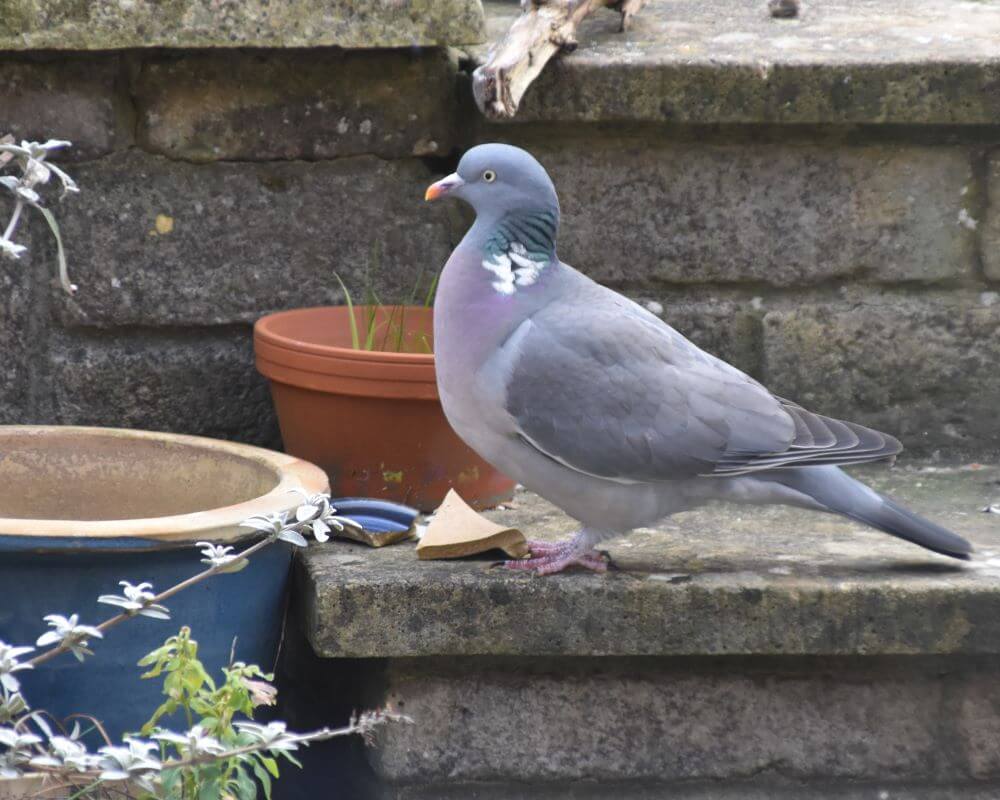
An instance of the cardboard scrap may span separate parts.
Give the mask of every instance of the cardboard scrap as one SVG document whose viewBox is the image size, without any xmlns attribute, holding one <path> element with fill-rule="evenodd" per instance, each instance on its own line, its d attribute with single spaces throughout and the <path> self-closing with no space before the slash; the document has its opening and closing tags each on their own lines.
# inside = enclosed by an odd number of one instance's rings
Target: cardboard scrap
<svg viewBox="0 0 1000 800">
<path fill-rule="evenodd" d="M 451 489 L 429 524 L 416 549 L 418 558 L 422 560 L 456 558 L 481 553 L 493 549 L 501 549 L 512 558 L 526 558 L 530 553 L 526 539 L 520 530 L 495 523 L 477 513 L 465 503 L 456 491 Z"/>
</svg>

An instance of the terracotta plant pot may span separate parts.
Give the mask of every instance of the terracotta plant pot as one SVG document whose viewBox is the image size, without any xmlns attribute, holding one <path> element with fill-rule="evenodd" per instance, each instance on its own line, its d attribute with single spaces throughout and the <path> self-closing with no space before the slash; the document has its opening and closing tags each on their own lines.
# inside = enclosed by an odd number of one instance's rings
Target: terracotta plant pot
<svg viewBox="0 0 1000 800">
<path fill-rule="evenodd" d="M 257 369 L 269 379 L 286 451 L 326 469 L 335 495 L 375 497 L 405 503 L 426 511 L 435 510 L 451 487 L 476 508 L 492 507 L 510 497 L 515 484 L 476 455 L 451 429 L 440 405 L 431 350 L 432 310 L 418 306 L 395 312 L 391 322 L 387 309 L 376 310 L 376 343 L 401 343 L 403 352 L 353 349 L 347 307 L 318 307 L 274 313 L 257 321 L 254 332 Z M 353 309 L 363 341 L 370 309 L 359 307 Z"/>
</svg>

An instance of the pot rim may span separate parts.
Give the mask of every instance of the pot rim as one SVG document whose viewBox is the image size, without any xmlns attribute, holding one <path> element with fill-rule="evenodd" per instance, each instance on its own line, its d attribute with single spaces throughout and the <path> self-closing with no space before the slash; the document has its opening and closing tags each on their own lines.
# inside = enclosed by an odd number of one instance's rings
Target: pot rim
<svg viewBox="0 0 1000 800">
<path fill-rule="evenodd" d="M 419 366 L 430 366 L 434 364 L 434 353 L 406 353 L 372 350 L 358 350 L 350 347 L 322 344 L 288 336 L 275 331 L 274 326 L 283 320 L 293 316 L 304 316 L 335 311 L 346 314 L 348 306 L 325 305 L 291 309 L 270 313 L 258 319 L 254 325 L 254 337 L 272 345 L 289 351 L 352 361 L 373 363 L 381 365 L 401 364 Z M 402 305 L 408 313 L 432 315 L 433 309 L 429 307 Z M 356 311 L 370 306 L 354 306 Z"/>
<path fill-rule="evenodd" d="M 162 432 L 93 426 L 30 425 L 0 425 L 0 431 L 39 435 L 52 432 L 75 434 L 93 434 L 130 439 L 144 439 L 224 452 L 256 463 L 275 473 L 278 479 L 277 485 L 263 495 L 239 503 L 196 512 L 156 517 L 110 520 L 73 520 L 0 517 L 0 538 L 8 536 L 45 537 L 74 539 L 95 538 L 102 539 L 115 538 L 146 539 L 169 542 L 209 540 L 231 542 L 258 535 L 257 531 L 237 526 L 251 516 L 291 510 L 300 502 L 291 492 L 297 488 L 309 495 L 329 491 L 329 483 L 325 472 L 310 462 L 282 453 L 250 445 L 205 437 Z"/>
</svg>

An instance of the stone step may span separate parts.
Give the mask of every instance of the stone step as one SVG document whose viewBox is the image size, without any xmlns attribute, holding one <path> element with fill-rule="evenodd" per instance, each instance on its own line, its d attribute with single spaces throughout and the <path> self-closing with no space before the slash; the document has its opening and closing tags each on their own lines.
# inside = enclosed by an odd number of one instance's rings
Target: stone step
<svg viewBox="0 0 1000 800">
<path fill-rule="evenodd" d="M 422 788 L 403 790 L 391 796 L 397 800 L 607 800 L 612 797 L 616 800 L 957 800 L 996 800 L 997 789 L 967 784 L 900 786 L 894 784 L 832 785 L 828 782 L 788 784 L 760 781 L 687 785 L 644 784 L 640 782 L 614 783 L 593 783 L 581 782 L 567 786 L 526 785 L 512 783 L 486 784 L 439 784 Z"/>
<path fill-rule="evenodd" d="M 418 562 L 409 543 L 372 552 L 345 543 L 309 551 L 301 563 L 301 590 L 311 643 L 320 656 L 333 658 L 402 657 L 447 655 L 646 656 L 903 655 L 907 654 L 1000 655 L 1000 516 L 978 512 L 1000 496 L 1000 467 L 948 468 L 928 466 L 905 469 L 866 468 L 857 471 L 869 484 L 971 539 L 978 547 L 977 560 L 968 564 L 948 559 L 842 518 L 779 507 L 718 507 L 689 512 L 607 544 L 619 571 L 603 576 L 575 573 L 540 581 L 489 567 L 494 559 Z M 509 509 L 491 515 L 542 539 L 573 531 L 575 523 L 539 497 L 523 491 Z"/>
<path fill-rule="evenodd" d="M 733 782 L 762 776 L 795 781 L 938 782 L 1000 779 L 1000 748 L 996 736 L 1000 698 L 996 659 L 981 665 L 940 658 L 743 658 L 687 659 L 483 657 L 391 660 L 386 675 L 386 701 L 414 717 L 415 725 L 384 728 L 371 758 L 376 772 L 389 786 L 406 787 L 459 783 L 518 781 L 561 787 L 579 782 L 622 783 L 637 781 L 667 784 L 700 781 Z"/>
<path fill-rule="evenodd" d="M 903 124 L 995 124 L 1000 114 L 1000 94 L 995 90 L 1000 76 L 1000 7 L 993 3 L 940 0 L 889 0 L 867 3 L 845 0 L 805 3 L 799 19 L 771 19 L 765 2 L 673 0 L 645 5 L 626 34 L 619 33 L 619 15 L 608 12 L 594 14 L 581 25 L 578 49 L 550 65 L 525 97 L 516 120 L 647 121 L 680 123 Z M 486 0 L 488 41 L 500 37 L 519 12 L 517 3 Z M 489 48 L 485 45 L 472 49 L 475 60 L 481 64 Z"/>
<path fill-rule="evenodd" d="M 540 579 L 490 568 L 492 558 L 420 563 L 409 543 L 376 551 L 342 543 L 309 550 L 298 565 L 297 593 L 306 635 L 317 655 L 358 674 L 364 696 L 390 704 L 415 718 L 415 724 L 382 729 L 369 761 L 389 798 L 653 798 L 897 798 L 992 797 L 1000 787 L 1000 517 L 979 511 L 1000 495 L 1000 467 L 928 465 L 893 469 L 866 468 L 858 472 L 879 490 L 971 538 L 978 550 L 971 563 L 953 561 L 834 517 L 776 508 L 724 507 L 691 512 L 608 543 L 618 570 L 602 576 L 577 571 Z M 544 501 L 524 491 L 494 517 L 536 536 L 565 534 L 574 523 Z"/>
<path fill-rule="evenodd" d="M 0 4 L 0 50 L 109 50 L 157 48 L 222 48 L 245 47 L 289 48 L 332 46 L 355 49 L 471 44 L 483 41 L 483 10 L 479 0 L 397 0 L 375 3 L 353 0 L 284 0 L 278 3 L 231 0 L 192 0 L 168 4 L 155 0 L 91 0 L 69 3 L 64 0 L 3 0 Z"/>
</svg>

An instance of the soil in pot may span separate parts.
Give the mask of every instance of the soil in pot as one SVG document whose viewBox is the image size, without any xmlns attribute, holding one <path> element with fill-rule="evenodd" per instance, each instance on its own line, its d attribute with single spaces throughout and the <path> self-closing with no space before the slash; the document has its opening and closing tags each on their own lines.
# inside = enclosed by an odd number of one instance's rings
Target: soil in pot
<svg viewBox="0 0 1000 800">
<path fill-rule="evenodd" d="M 438 398 L 432 350 L 432 309 L 417 306 L 403 309 L 357 307 L 352 310 L 362 342 L 373 312 L 376 326 L 375 346 L 389 346 L 390 350 L 354 349 L 348 307 L 318 307 L 274 313 L 257 321 L 254 335 L 257 369 L 269 379 L 286 451 L 326 469 L 335 495 L 374 497 L 404 503 L 426 511 L 435 510 L 452 487 L 474 508 L 488 508 L 510 498 L 515 484 L 475 454 L 452 430 L 445 417 Z"/>
</svg>

